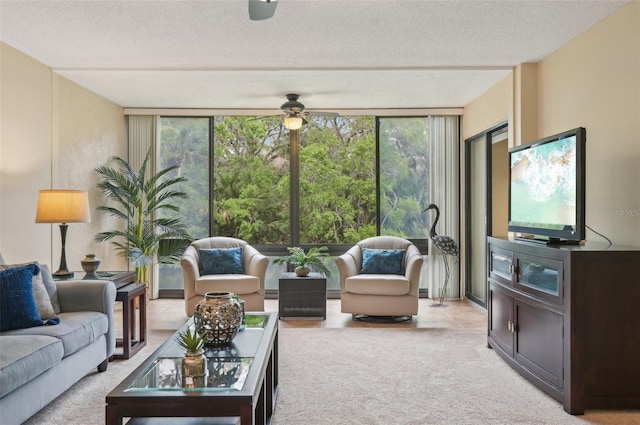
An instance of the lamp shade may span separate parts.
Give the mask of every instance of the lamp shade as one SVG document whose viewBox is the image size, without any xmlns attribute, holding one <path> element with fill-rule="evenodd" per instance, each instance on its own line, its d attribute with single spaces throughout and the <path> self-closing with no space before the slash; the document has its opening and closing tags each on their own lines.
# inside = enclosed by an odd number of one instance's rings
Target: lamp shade
<svg viewBox="0 0 640 425">
<path fill-rule="evenodd" d="M 301 128 L 303 123 L 303 120 L 300 116 L 296 115 L 288 115 L 284 120 L 284 124 L 287 129 L 292 130 L 297 130 Z"/>
<path fill-rule="evenodd" d="M 88 195 L 86 191 L 76 190 L 40 190 L 39 193 L 35 223 L 69 223 L 90 222 L 90 213 L 89 208 Z"/>
</svg>

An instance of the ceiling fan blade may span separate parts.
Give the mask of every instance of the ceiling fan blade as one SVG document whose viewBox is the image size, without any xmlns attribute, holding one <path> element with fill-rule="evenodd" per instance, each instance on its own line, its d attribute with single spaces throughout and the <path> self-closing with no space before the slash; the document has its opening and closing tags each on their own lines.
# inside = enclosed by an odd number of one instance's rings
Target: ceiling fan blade
<svg viewBox="0 0 640 425">
<path fill-rule="evenodd" d="M 304 111 L 308 113 L 308 115 L 314 116 L 333 117 L 339 117 L 340 115 L 339 113 L 335 112 L 312 111 L 311 111 Z"/>
<path fill-rule="evenodd" d="M 277 0 L 249 0 L 248 5 L 249 16 L 251 20 L 264 20 L 270 18 L 274 15 L 277 4 Z"/>
</svg>

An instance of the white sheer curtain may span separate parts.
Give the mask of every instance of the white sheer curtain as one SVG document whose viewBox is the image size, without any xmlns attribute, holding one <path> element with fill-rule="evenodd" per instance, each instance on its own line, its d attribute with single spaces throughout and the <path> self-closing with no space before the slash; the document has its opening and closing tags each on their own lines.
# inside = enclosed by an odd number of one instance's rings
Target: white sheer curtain
<svg viewBox="0 0 640 425">
<path fill-rule="evenodd" d="M 460 232 L 459 159 L 460 136 L 459 131 L 459 116 L 430 116 L 428 128 L 429 132 L 429 164 L 428 203 L 432 203 L 438 206 L 441 214 L 435 231 L 440 235 L 445 235 L 450 237 L 460 246 Z M 430 258 L 428 270 L 428 292 L 430 298 L 437 298 L 445 279 L 445 270 L 442 253 L 429 241 L 429 248 Z M 460 285 L 459 258 L 449 257 L 450 275 L 446 294 L 446 298 L 460 298 Z M 433 211 L 431 216 L 435 218 Z"/>
<path fill-rule="evenodd" d="M 149 149 L 153 149 L 150 161 L 147 167 L 147 174 L 152 175 L 156 169 L 156 138 L 158 134 L 158 130 L 159 120 L 157 116 L 130 115 L 128 118 L 128 160 L 131 166 L 135 169 L 139 169 L 143 162 Z M 159 289 L 157 280 L 158 272 L 158 267 L 155 263 L 150 271 L 149 282 L 149 294 L 150 298 L 157 298 Z"/>
</svg>

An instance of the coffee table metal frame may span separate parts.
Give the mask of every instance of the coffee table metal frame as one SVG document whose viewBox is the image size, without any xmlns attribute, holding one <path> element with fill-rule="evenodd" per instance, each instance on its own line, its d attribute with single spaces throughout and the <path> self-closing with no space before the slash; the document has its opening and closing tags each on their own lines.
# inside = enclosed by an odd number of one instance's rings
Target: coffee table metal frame
<svg viewBox="0 0 640 425">
<path fill-rule="evenodd" d="M 266 320 L 260 340 L 255 348 L 253 359 L 242 390 L 181 390 L 146 389 L 142 391 L 134 391 L 128 390 L 133 382 L 152 368 L 158 359 L 172 356 L 163 356 L 164 352 L 175 348 L 175 338 L 178 332 L 183 331 L 193 323 L 190 319 L 112 391 L 106 396 L 106 425 L 123 425 L 123 418 L 184 417 L 199 417 L 203 418 L 220 417 L 239 417 L 241 425 L 269 424 L 275 407 L 278 385 L 278 318 L 276 312 L 270 313 L 246 313 L 265 315 Z M 242 347 L 242 338 L 236 337 L 232 343 L 239 345 L 231 349 L 245 352 L 247 347 Z"/>
</svg>

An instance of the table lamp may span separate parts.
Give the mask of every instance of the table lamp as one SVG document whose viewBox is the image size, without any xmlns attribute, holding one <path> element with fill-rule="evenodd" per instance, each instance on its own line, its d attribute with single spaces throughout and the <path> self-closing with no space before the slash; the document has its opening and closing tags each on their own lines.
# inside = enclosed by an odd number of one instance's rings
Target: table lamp
<svg viewBox="0 0 640 425">
<path fill-rule="evenodd" d="M 39 194 L 36 217 L 36 223 L 60 223 L 61 241 L 62 245 L 60 265 L 58 270 L 52 274 L 54 277 L 65 278 L 72 277 L 74 273 L 68 270 L 66 262 L 65 246 L 68 223 L 90 222 L 88 195 L 86 191 L 76 190 L 59 190 L 40 190 Z"/>
</svg>

